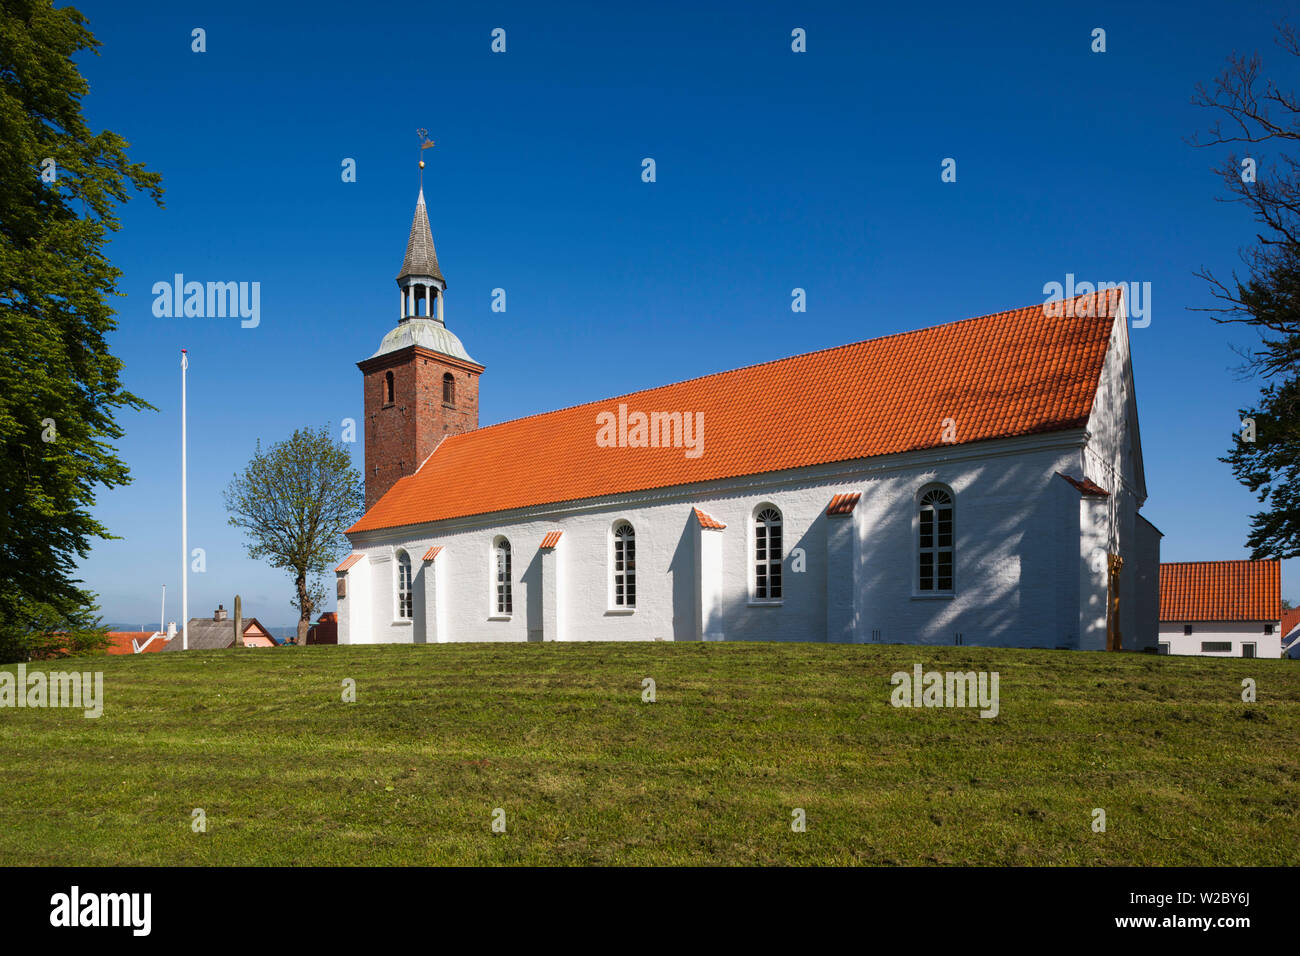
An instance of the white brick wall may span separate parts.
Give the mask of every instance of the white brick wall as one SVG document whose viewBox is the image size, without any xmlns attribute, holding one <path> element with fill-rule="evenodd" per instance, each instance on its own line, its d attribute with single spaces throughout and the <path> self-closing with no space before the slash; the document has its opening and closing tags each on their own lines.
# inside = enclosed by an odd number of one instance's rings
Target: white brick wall
<svg viewBox="0 0 1300 956">
<path fill-rule="evenodd" d="M 1120 573 L 1120 632 L 1124 649 L 1137 649 L 1154 642 L 1154 623 L 1150 613 L 1151 595 L 1158 592 L 1158 538 L 1154 544 L 1145 533 L 1139 540 L 1137 513 L 1147 499 L 1126 311 L 1121 310 L 1114 320 L 1110 340 L 1088 426 L 1089 438 L 1084 457 L 1084 475 L 1112 494 L 1096 519 L 1104 523 L 1098 547 L 1126 558 Z M 1151 581 L 1139 572 L 1150 567 L 1157 580 Z M 1105 648 L 1104 609 L 1101 647 Z M 1155 549 L 1155 562 L 1151 563 L 1151 549 Z M 1085 646 L 1092 646 L 1085 636 Z"/>
<path fill-rule="evenodd" d="M 1263 658 L 1281 658 L 1280 622 L 1271 622 L 1272 634 L 1264 635 L 1265 622 L 1190 622 L 1161 622 L 1159 641 L 1169 645 L 1168 653 L 1182 655 L 1226 656 L 1243 657 L 1243 644 L 1252 643 L 1256 645 L 1255 656 Z M 1202 642 L 1226 642 L 1231 645 L 1228 651 L 1202 651 Z M 1184 635 L 1184 625 L 1192 625 L 1193 632 L 1190 636 Z"/>
<path fill-rule="evenodd" d="M 369 555 L 349 573 L 370 579 L 372 640 L 403 643 L 424 639 L 426 565 L 418 559 L 431 544 L 441 545 L 437 571 L 442 577 L 447 641 L 522 641 L 543 628 L 543 556 L 538 548 L 547 531 L 565 531 L 554 559 L 562 569 L 557 599 L 563 602 L 565 637 L 572 640 L 694 639 L 698 617 L 695 505 L 727 525 L 726 530 L 704 532 L 720 553 L 721 579 L 716 631 L 727 640 L 825 640 L 827 631 L 827 528 L 830 521 L 851 521 L 857 538 L 857 567 L 842 580 L 856 580 L 858 592 L 844 599 L 857 608 L 853 640 L 870 641 L 874 629 L 883 641 L 952 644 L 960 632 L 967 644 L 1056 647 L 1077 646 L 1079 630 L 1077 592 L 1080 556 L 1080 497 L 1056 472 L 1079 475 L 1082 467 L 1082 432 L 968 446 L 775 475 L 766 478 L 714 483 L 713 487 L 623 496 L 585 505 L 533 509 L 508 521 L 458 521 L 406 531 L 354 535 L 354 548 Z M 956 554 L 954 595 L 938 598 L 916 593 L 916 504 L 923 487 L 944 483 L 955 495 Z M 784 522 L 784 599 L 778 607 L 751 604 L 752 515 L 766 502 L 780 507 Z M 638 606 L 632 615 L 609 608 L 609 536 L 616 521 L 626 519 L 636 528 Z M 512 542 L 514 611 L 509 620 L 492 620 L 492 540 L 501 533 Z M 416 625 L 393 622 L 394 550 L 401 545 L 415 558 Z M 862 492 L 855 514 L 847 519 L 827 518 L 824 510 L 835 492 Z M 803 549 L 805 572 L 792 571 L 794 549 Z M 349 600 L 364 591 L 351 583 Z"/>
</svg>

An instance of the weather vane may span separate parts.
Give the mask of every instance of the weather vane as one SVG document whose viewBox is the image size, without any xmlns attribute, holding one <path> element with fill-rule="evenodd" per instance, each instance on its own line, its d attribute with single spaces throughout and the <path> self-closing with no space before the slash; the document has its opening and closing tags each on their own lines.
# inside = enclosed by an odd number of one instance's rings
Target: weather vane
<svg viewBox="0 0 1300 956">
<path fill-rule="evenodd" d="M 422 157 L 424 150 L 434 146 L 435 144 L 432 140 L 428 139 L 428 131 L 424 128 L 419 128 L 416 132 L 421 141 L 420 146 L 421 154 L 421 158 L 419 162 L 420 176 L 420 185 L 422 190 L 422 179 L 425 163 Z"/>
</svg>

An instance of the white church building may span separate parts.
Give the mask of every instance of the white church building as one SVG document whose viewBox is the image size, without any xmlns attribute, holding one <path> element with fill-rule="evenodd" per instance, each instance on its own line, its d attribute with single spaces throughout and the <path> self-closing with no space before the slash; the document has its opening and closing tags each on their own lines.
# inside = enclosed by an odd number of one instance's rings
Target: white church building
<svg viewBox="0 0 1300 956">
<path fill-rule="evenodd" d="M 354 551 L 336 571 L 340 643 L 640 640 L 887 642 L 1090 649 L 1154 649 L 1158 637 L 1159 532 L 1138 513 L 1147 496 L 1123 293 L 1114 289 L 828 349 L 478 428 L 478 365 L 445 322 L 444 290 L 421 191 L 401 273 L 399 323 L 364 362 L 366 514 L 347 532 Z"/>
</svg>

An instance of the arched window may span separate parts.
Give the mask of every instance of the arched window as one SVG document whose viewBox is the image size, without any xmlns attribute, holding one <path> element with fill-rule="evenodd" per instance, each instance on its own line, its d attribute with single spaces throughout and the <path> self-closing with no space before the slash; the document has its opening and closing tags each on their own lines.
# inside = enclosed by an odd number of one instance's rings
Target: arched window
<svg viewBox="0 0 1300 956">
<path fill-rule="evenodd" d="M 455 383 L 454 376 L 450 373 L 445 373 L 443 377 L 443 403 L 450 405 L 455 405 Z"/>
<path fill-rule="evenodd" d="M 613 598 L 614 606 L 620 608 L 636 608 L 636 569 L 635 532 L 633 527 L 629 522 L 623 521 L 617 524 L 614 529 L 612 573 L 613 577 Z"/>
<path fill-rule="evenodd" d="M 384 397 L 384 404 L 392 404 L 394 401 L 394 375 L 392 371 L 385 372 Z"/>
<path fill-rule="evenodd" d="M 754 595 L 756 600 L 779 600 L 782 596 L 782 514 L 775 506 L 768 505 L 759 510 L 754 519 L 755 568 Z"/>
<path fill-rule="evenodd" d="M 495 610 L 498 615 L 508 615 L 512 613 L 511 552 L 511 548 L 507 539 L 499 538 L 495 547 Z"/>
<path fill-rule="evenodd" d="M 412 567 L 409 555 L 404 551 L 399 551 L 397 557 L 397 616 L 399 620 L 413 618 L 413 612 Z"/>
<path fill-rule="evenodd" d="M 951 494 L 943 489 L 935 488 L 924 493 L 919 503 L 919 532 L 918 543 L 919 567 L 918 590 L 923 591 L 938 592 L 951 591 L 953 587 L 953 541 L 954 532 L 953 503 Z"/>
</svg>

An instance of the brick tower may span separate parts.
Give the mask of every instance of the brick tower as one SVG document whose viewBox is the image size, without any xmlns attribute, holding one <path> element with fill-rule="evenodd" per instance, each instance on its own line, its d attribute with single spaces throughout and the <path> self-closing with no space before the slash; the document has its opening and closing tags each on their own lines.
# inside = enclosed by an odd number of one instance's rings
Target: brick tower
<svg viewBox="0 0 1300 956">
<path fill-rule="evenodd" d="M 457 336 L 445 327 L 443 302 L 446 283 L 440 271 L 421 187 L 408 240 L 405 257 L 397 282 L 402 293 L 398 325 L 385 336 L 375 354 L 358 364 L 364 377 L 366 509 L 370 509 L 400 478 L 414 473 L 444 437 L 475 429 L 478 424 L 478 379 L 484 368 L 470 357 Z"/>
</svg>

